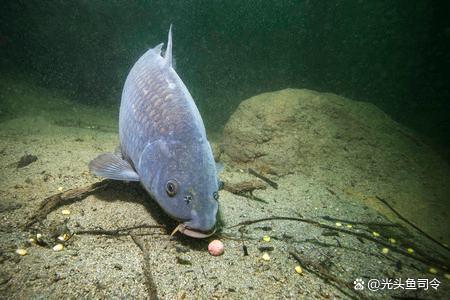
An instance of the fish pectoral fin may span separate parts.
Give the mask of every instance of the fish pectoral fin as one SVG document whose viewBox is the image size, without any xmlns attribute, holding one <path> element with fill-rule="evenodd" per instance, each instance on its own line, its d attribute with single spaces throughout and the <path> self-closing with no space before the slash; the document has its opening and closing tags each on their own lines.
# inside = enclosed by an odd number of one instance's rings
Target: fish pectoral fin
<svg viewBox="0 0 450 300">
<path fill-rule="evenodd" d="M 98 176 L 103 177 L 110 179 L 126 181 L 138 181 L 140 180 L 139 176 L 130 164 L 130 163 L 122 159 L 121 155 L 110 153 L 105 153 L 98 156 L 89 163 L 89 168 L 92 173 Z"/>
<path fill-rule="evenodd" d="M 220 162 L 216 162 L 215 165 L 216 165 L 216 169 L 217 175 L 221 173 L 224 169 L 224 164 Z"/>
<path fill-rule="evenodd" d="M 119 145 L 115 148 L 114 153 L 114 154 L 119 155 L 121 158 L 122 156 L 122 150 L 120 145 Z"/>
</svg>

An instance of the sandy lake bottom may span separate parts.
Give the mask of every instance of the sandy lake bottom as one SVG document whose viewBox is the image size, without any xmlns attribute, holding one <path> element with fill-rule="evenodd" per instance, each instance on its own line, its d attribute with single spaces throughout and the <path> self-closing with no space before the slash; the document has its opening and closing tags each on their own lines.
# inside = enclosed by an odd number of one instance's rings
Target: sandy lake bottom
<svg viewBox="0 0 450 300">
<path fill-rule="evenodd" d="M 0 298 L 9 299 L 107 298 L 168 299 L 217 299 L 386 298 L 391 296 L 434 299 L 445 299 L 449 294 L 449 252 L 428 239 L 392 214 L 382 214 L 375 206 L 361 200 L 360 193 L 331 188 L 324 181 L 298 171 L 281 176 L 266 175 L 278 184 L 277 190 L 238 166 L 226 163 L 220 179 L 230 186 L 246 182 L 261 181 L 265 188 L 238 195 L 225 190 L 220 191 L 220 211 L 223 224 L 222 231 L 211 239 L 197 240 L 179 235 L 169 236 L 176 223 L 164 214 L 139 185 L 123 183 L 111 184 L 107 188 L 76 200 L 63 202 L 27 228 L 26 223 L 39 212 L 42 201 L 49 196 L 73 189 L 87 186 L 101 180 L 89 174 L 87 163 L 99 153 L 113 151 L 118 143 L 115 109 L 82 106 L 46 93 L 42 89 L 10 85 L 9 98 L 20 107 L 10 108 L 12 112 L 23 111 L 0 121 Z M 374 291 L 354 289 L 354 281 L 359 278 L 366 284 L 370 280 L 387 280 L 402 280 L 395 290 L 391 284 Z M 207 250 L 208 243 L 215 238 L 222 240 L 225 246 L 224 255 L 212 257 Z M 37 160 L 23 167 L 17 168 L 17 162 L 26 154 L 35 155 Z M 419 279 L 429 284 L 427 290 L 423 287 L 405 289 L 406 279 L 417 284 Z M 210 140 L 216 150 L 221 141 L 218 134 Z M 64 244 L 62 251 L 53 251 L 56 244 Z M 22 256 L 16 253 L 16 249 L 25 249 L 27 253 Z M 434 280 L 440 285 L 433 289 Z"/>
</svg>

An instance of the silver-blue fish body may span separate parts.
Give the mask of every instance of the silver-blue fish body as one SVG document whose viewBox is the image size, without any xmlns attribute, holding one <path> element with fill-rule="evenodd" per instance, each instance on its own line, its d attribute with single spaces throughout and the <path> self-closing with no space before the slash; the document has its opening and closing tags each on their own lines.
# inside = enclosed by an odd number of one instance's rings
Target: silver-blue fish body
<svg viewBox="0 0 450 300">
<path fill-rule="evenodd" d="M 128 75 L 123 89 L 119 117 L 119 135 L 122 161 L 115 161 L 117 157 L 113 157 L 109 164 L 105 163 L 107 156 L 100 156 L 89 165 L 93 173 L 104 177 L 122 180 L 139 180 L 148 192 L 158 203 L 167 214 L 181 222 L 178 229 L 185 234 L 195 237 L 206 237 L 214 227 L 218 208 L 218 187 L 217 172 L 211 148 L 207 138 L 202 118 L 188 90 L 172 66 L 171 44 L 171 31 L 169 31 L 169 40 L 165 57 L 161 56 L 162 44 L 148 50 L 134 65 Z M 131 168 L 126 167 L 127 162 Z"/>
</svg>

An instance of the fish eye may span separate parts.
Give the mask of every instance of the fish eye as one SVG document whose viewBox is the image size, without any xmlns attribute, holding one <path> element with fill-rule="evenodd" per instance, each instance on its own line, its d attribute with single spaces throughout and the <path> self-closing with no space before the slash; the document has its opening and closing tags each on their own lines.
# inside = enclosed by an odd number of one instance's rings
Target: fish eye
<svg viewBox="0 0 450 300">
<path fill-rule="evenodd" d="M 166 192 L 170 197 L 174 197 L 172 196 L 176 195 L 178 188 L 178 184 L 175 180 L 171 179 L 166 184 Z"/>
<path fill-rule="evenodd" d="M 213 196 L 216 201 L 219 199 L 219 195 L 217 191 L 213 193 Z"/>
</svg>

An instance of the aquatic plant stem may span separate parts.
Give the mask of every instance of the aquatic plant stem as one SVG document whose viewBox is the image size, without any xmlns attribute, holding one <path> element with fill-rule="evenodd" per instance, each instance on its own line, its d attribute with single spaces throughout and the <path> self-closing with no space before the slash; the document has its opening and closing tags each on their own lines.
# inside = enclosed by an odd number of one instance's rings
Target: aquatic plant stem
<svg viewBox="0 0 450 300">
<path fill-rule="evenodd" d="M 404 217 L 385 200 L 378 196 L 374 197 L 381 202 L 388 208 L 399 218 L 406 223 L 412 227 L 421 234 L 427 238 L 440 246 L 450 252 L 450 248 L 437 240 L 425 232 L 417 226 L 410 221 L 408 220 Z"/>
<path fill-rule="evenodd" d="M 346 282 L 331 274 L 323 268 L 320 264 L 316 264 L 310 261 L 303 257 L 293 249 L 289 249 L 288 252 L 304 269 L 319 277 L 323 280 L 331 284 L 345 295 L 353 299 L 371 299 L 364 295 L 360 292 L 355 290 L 351 284 L 351 283 Z M 346 291 L 348 290 L 358 296 L 356 296 Z"/>
<path fill-rule="evenodd" d="M 308 219 L 296 217 L 273 216 L 269 217 L 244 221 L 234 225 L 227 227 L 228 228 L 233 228 L 241 226 L 246 226 L 257 223 L 261 222 L 277 220 L 281 220 L 294 221 L 306 223 L 310 224 L 314 226 L 344 233 L 358 237 L 362 239 L 368 240 L 381 245 L 390 249 L 394 252 L 398 253 L 404 256 L 408 257 L 425 264 L 428 266 L 430 265 L 441 266 L 445 268 L 450 269 L 450 265 L 443 261 L 425 255 L 419 256 L 402 249 L 393 247 L 393 245 L 378 238 L 367 235 L 366 234 L 332 226 Z"/>
<path fill-rule="evenodd" d="M 248 168 L 248 173 L 264 181 L 274 188 L 274 189 L 278 189 L 278 183 L 277 183 L 273 181 L 267 177 L 257 172 L 253 169 L 252 168 Z"/>
</svg>

